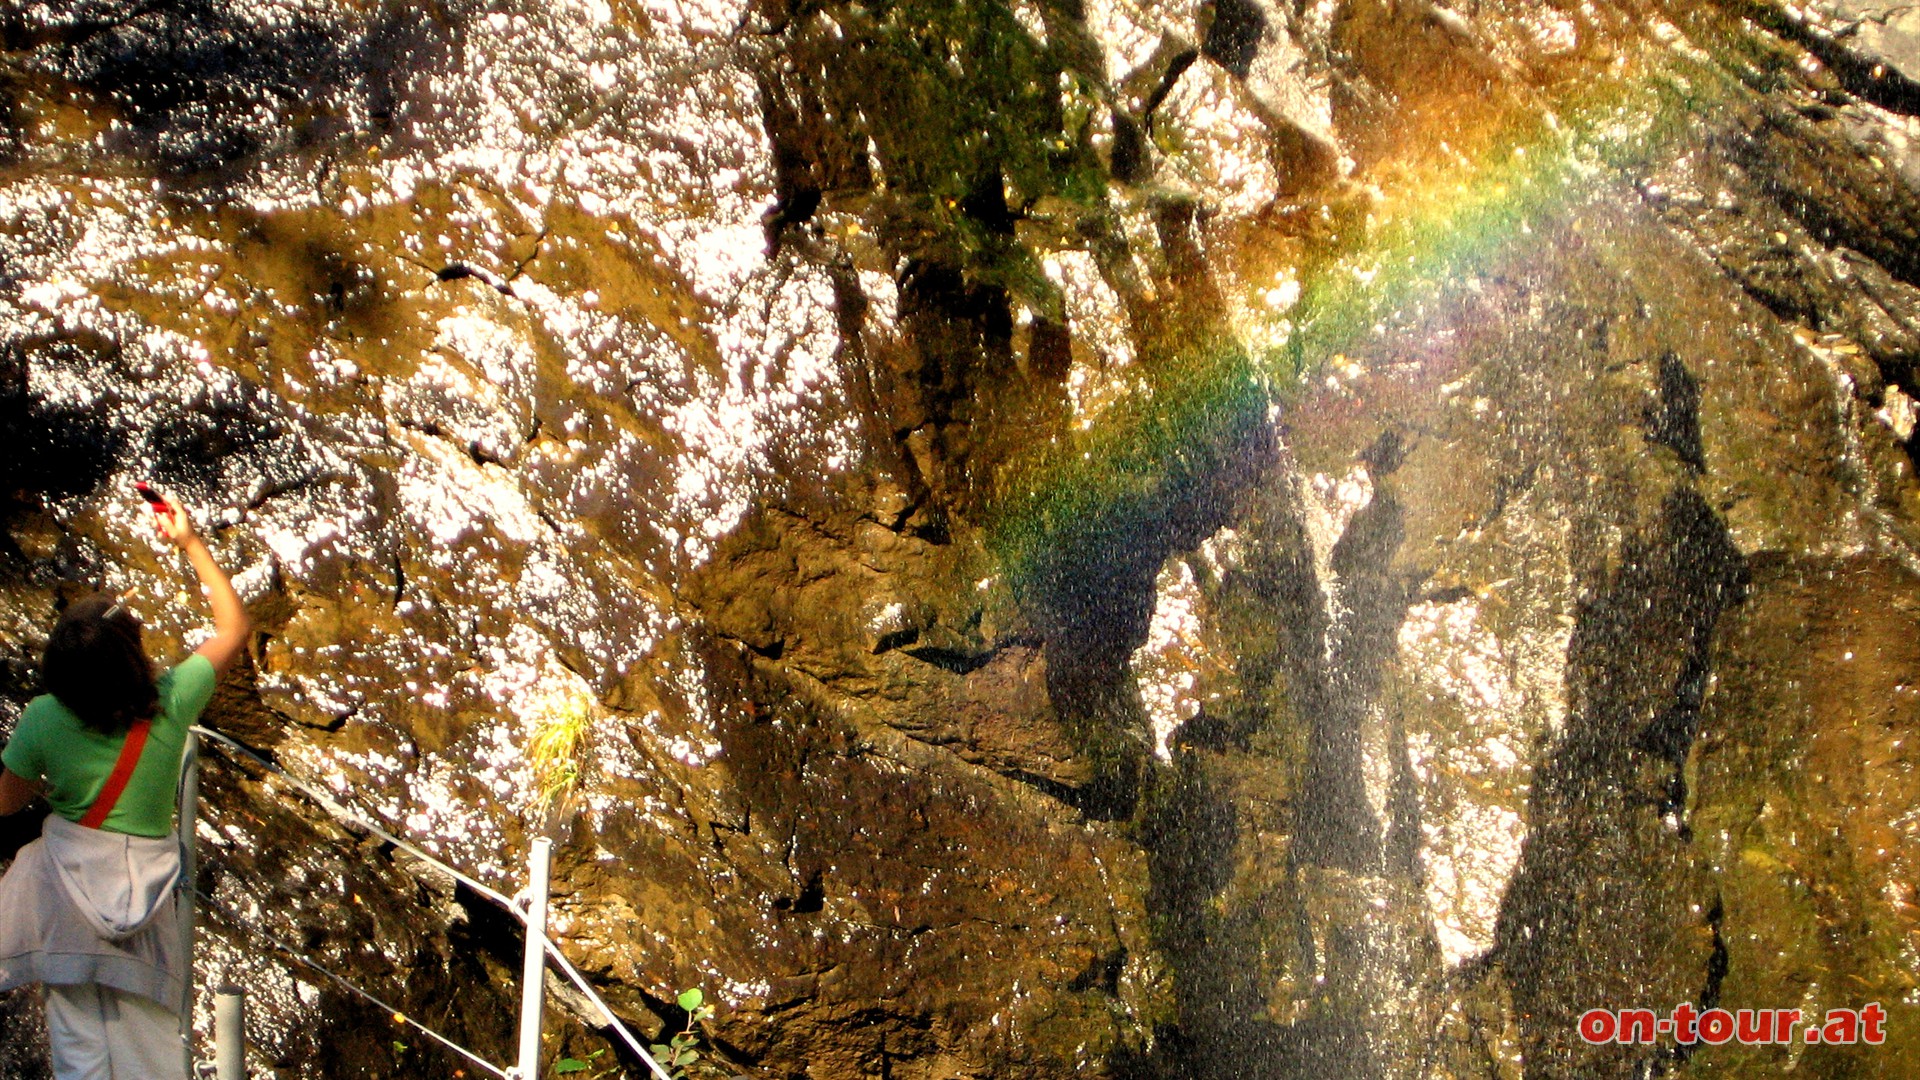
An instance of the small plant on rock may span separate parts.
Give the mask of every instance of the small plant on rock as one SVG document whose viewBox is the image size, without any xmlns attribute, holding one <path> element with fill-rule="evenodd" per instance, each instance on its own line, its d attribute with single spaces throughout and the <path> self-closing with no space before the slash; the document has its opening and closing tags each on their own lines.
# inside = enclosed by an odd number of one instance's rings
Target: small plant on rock
<svg viewBox="0 0 1920 1080">
<path fill-rule="evenodd" d="M 686 1027 L 664 1044 L 654 1044 L 649 1048 L 652 1054 L 675 1080 L 684 1080 L 690 1075 L 689 1070 L 700 1060 L 699 1045 L 702 1040 L 701 1024 L 714 1015 L 714 1007 L 705 1002 L 703 991 L 697 987 L 682 991 L 675 1001 L 687 1016 Z"/>
</svg>

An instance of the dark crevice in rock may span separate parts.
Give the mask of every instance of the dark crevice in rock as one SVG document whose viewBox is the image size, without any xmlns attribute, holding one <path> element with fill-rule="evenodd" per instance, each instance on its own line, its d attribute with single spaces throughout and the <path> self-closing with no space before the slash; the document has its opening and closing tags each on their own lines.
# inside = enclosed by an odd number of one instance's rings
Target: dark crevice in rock
<svg viewBox="0 0 1920 1080">
<path fill-rule="evenodd" d="M 994 651 L 974 653 L 928 645 L 901 649 L 907 655 L 953 674 L 964 675 L 980 669 L 992 661 L 995 655 Z"/>
<path fill-rule="evenodd" d="M 1031 787 L 1040 793 L 1094 820 L 1108 820 L 1112 817 L 1109 806 L 1100 801 L 1104 791 L 1065 783 L 1027 770 L 1015 768 L 1000 768 L 995 770 L 1001 775 Z"/>
<path fill-rule="evenodd" d="M 1705 966 L 1703 986 L 1695 1000 L 1699 1013 L 1719 1006 L 1724 981 L 1730 970 L 1730 954 L 1723 934 L 1725 923 L 1725 906 L 1722 898 L 1716 895 L 1707 913 L 1706 924 L 1711 934 L 1711 946 Z M 1694 1042 L 1662 1045 L 1647 1063 L 1646 1075 L 1655 1078 L 1677 1075 L 1698 1053 L 1711 1046 L 1698 1038 Z"/>
<path fill-rule="evenodd" d="M 789 914 L 813 914 L 821 912 L 824 908 L 825 895 L 821 872 L 816 870 L 806 879 L 798 893 L 792 896 L 782 896 L 775 899 L 772 906 L 778 911 Z"/>
<path fill-rule="evenodd" d="M 1462 585 L 1434 589 L 1417 595 L 1419 602 L 1440 605 L 1452 604 L 1476 595 L 1473 587 Z"/>
<path fill-rule="evenodd" d="M 917 627 L 908 627 L 882 634 L 874 642 L 870 649 L 871 653 L 878 654 L 902 648 L 918 641 L 920 632 Z"/>
<path fill-rule="evenodd" d="M 1150 129 L 1158 108 L 1171 93 L 1182 75 L 1201 56 L 1198 51 L 1189 49 L 1177 52 L 1168 59 L 1165 73 L 1144 100 L 1140 115 L 1143 124 Z"/>
<path fill-rule="evenodd" d="M 982 167 L 959 203 L 959 209 L 987 233 L 1006 238 L 1012 238 L 1019 217 L 1007 201 L 1005 176 L 997 167 Z"/>
<path fill-rule="evenodd" d="M 483 466 L 502 466 L 504 463 L 502 458 L 488 450 L 484 444 L 478 439 L 470 439 L 465 445 L 464 449 L 468 459 L 476 465 Z M 554 524 L 549 520 L 547 523 L 551 528 Z"/>
<path fill-rule="evenodd" d="M 1115 108 L 1110 117 L 1113 128 L 1113 141 L 1110 153 L 1110 170 L 1115 179 L 1125 183 L 1141 183 L 1149 178 L 1151 157 L 1146 131 L 1142 124 L 1123 111 Z"/>
<path fill-rule="evenodd" d="M 453 263 L 442 267 L 434 272 L 436 280 L 442 282 L 475 279 L 491 287 L 503 295 L 512 297 L 516 295 L 508 281 L 485 269 L 465 263 Z"/>
<path fill-rule="evenodd" d="M 532 244 L 526 255 L 515 262 L 512 269 L 507 275 L 506 280 L 510 282 L 521 278 L 541 257 L 543 250 L 551 235 L 551 227 L 543 225 L 534 235 Z"/>
<path fill-rule="evenodd" d="M 899 321 L 911 344 L 910 366 L 898 372 L 894 405 L 915 421 L 901 443 L 906 456 L 921 462 L 922 477 L 934 497 L 927 527 L 936 527 L 948 512 L 971 510 L 976 499 L 969 477 L 988 463 L 972 461 L 977 434 L 969 429 L 977 416 L 982 390 L 1012 372 L 1013 316 L 1005 288 L 972 280 L 961 268 L 935 261 L 907 259 L 899 279 Z"/>
<path fill-rule="evenodd" d="M 1127 951 L 1123 946 L 1105 955 L 1089 961 L 1087 968 L 1068 983 L 1066 988 L 1071 992 L 1079 993 L 1097 989 L 1111 996 L 1117 996 L 1119 991 L 1118 983 L 1127 958 Z"/>
<path fill-rule="evenodd" d="M 1705 972 L 1705 981 L 1698 1000 L 1703 1009 L 1717 1007 L 1720 1003 L 1722 987 L 1730 969 L 1730 955 L 1723 932 L 1726 918 L 1723 897 L 1716 896 L 1707 914 L 1707 921 L 1712 933 L 1712 946 Z"/>
<path fill-rule="evenodd" d="M 1265 11 L 1253 0 L 1215 0 L 1212 17 L 1202 47 L 1202 52 L 1241 79 L 1248 77 L 1267 27 Z"/>
<path fill-rule="evenodd" d="M 337 474 L 329 477 L 315 474 L 260 483 L 255 493 L 248 497 L 244 505 L 248 512 L 258 511 L 276 499 L 309 491 L 324 479 L 345 479 Z"/>
</svg>

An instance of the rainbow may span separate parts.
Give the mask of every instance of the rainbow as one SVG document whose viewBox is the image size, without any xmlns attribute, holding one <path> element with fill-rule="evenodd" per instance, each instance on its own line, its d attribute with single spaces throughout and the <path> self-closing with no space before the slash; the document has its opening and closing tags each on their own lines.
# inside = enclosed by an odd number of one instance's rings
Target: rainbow
<svg viewBox="0 0 1920 1080">
<path fill-rule="evenodd" d="M 1144 364 L 1147 390 L 1109 408 L 1088 425 L 1011 463 L 988 515 L 989 544 L 1020 594 L 1074 587 L 1073 565 L 1091 551 L 1121 551 L 1219 473 L 1266 423 L 1270 409 L 1298 401 L 1300 387 L 1326 364 L 1390 326 L 1416 319 L 1467 282 L 1520 255 L 1540 225 L 1603 190 L 1618 190 L 1699 134 L 1719 106 L 1736 99 L 1742 79 L 1689 42 L 1649 40 L 1633 56 L 1614 61 L 1602 77 L 1561 80 L 1563 90 L 1517 99 L 1507 121 L 1442 154 L 1425 153 L 1417 164 L 1382 167 L 1366 227 L 1339 237 L 1297 270 L 1300 297 L 1266 347 L 1232 335 L 1189 344 Z M 1751 56 L 1736 56 L 1748 76 L 1761 69 Z M 1428 132 L 1427 144 L 1439 144 L 1443 134 Z"/>
</svg>

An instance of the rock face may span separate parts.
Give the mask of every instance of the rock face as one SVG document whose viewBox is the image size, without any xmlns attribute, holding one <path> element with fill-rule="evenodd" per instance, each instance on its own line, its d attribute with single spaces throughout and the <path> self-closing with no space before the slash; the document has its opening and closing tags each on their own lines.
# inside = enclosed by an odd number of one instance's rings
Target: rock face
<svg viewBox="0 0 1920 1080">
<path fill-rule="evenodd" d="M 1917 1074 L 1920 801 L 1908 739 L 1920 719 L 1920 496 L 1912 471 L 1920 341 L 1920 68 L 1903 9 L 1813 10 L 1754 0 L 1646 4 L 901 0 L 890 3 L 95 1 L 0 11 L 0 731 L 33 693 L 38 649 L 61 604 L 91 588 L 134 589 L 157 656 L 179 655 L 201 623 L 181 570 L 146 541 L 131 482 L 148 477 L 196 508 L 260 630 L 208 721 L 508 894 L 529 837 L 556 837 L 553 930 L 618 1011 L 648 1034 L 678 1030 L 675 991 L 699 984 L 720 1006 L 699 1071 L 769 1077 L 1520 1077 Z M 201 977 L 253 988 L 255 1069 L 287 1077 L 449 1075 L 466 1066 L 387 1018 L 397 1008 L 499 1062 L 510 1054 L 517 939 L 508 917 L 242 758 L 208 752 Z M 1886 1046 L 1587 1044 L 1585 1009 L 1884 1007 Z M 640 1071 L 580 1000 L 555 988 L 549 1051 Z M 0 998 L 0 1071 L 33 1076 L 31 1000 Z M 334 971 L 387 1003 L 368 1005 L 306 964 Z"/>
</svg>

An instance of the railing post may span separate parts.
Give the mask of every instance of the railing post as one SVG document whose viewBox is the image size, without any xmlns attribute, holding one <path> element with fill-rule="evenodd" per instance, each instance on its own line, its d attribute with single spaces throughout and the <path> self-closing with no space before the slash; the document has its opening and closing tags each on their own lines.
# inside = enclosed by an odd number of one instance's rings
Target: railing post
<svg viewBox="0 0 1920 1080">
<path fill-rule="evenodd" d="M 179 909 L 180 943 L 183 992 L 180 1014 L 183 1052 L 188 1076 L 193 1074 L 192 1018 L 194 998 L 195 914 L 194 899 L 197 875 L 197 816 L 199 797 L 198 735 L 189 727 L 185 734 L 178 814 L 179 841 L 181 848 L 181 877 L 176 896 Z"/>
<path fill-rule="evenodd" d="M 539 836 L 532 841 L 529 857 L 528 905 L 523 973 L 523 989 L 519 1036 L 519 1053 L 517 1070 L 520 1080 L 537 1080 L 539 1074 L 540 1036 L 543 1001 L 545 934 L 548 894 L 551 839 Z"/>
<path fill-rule="evenodd" d="M 244 1061 L 244 1022 L 245 992 L 232 984 L 223 984 L 216 990 L 214 1024 L 216 1080 L 245 1080 Z"/>
</svg>

